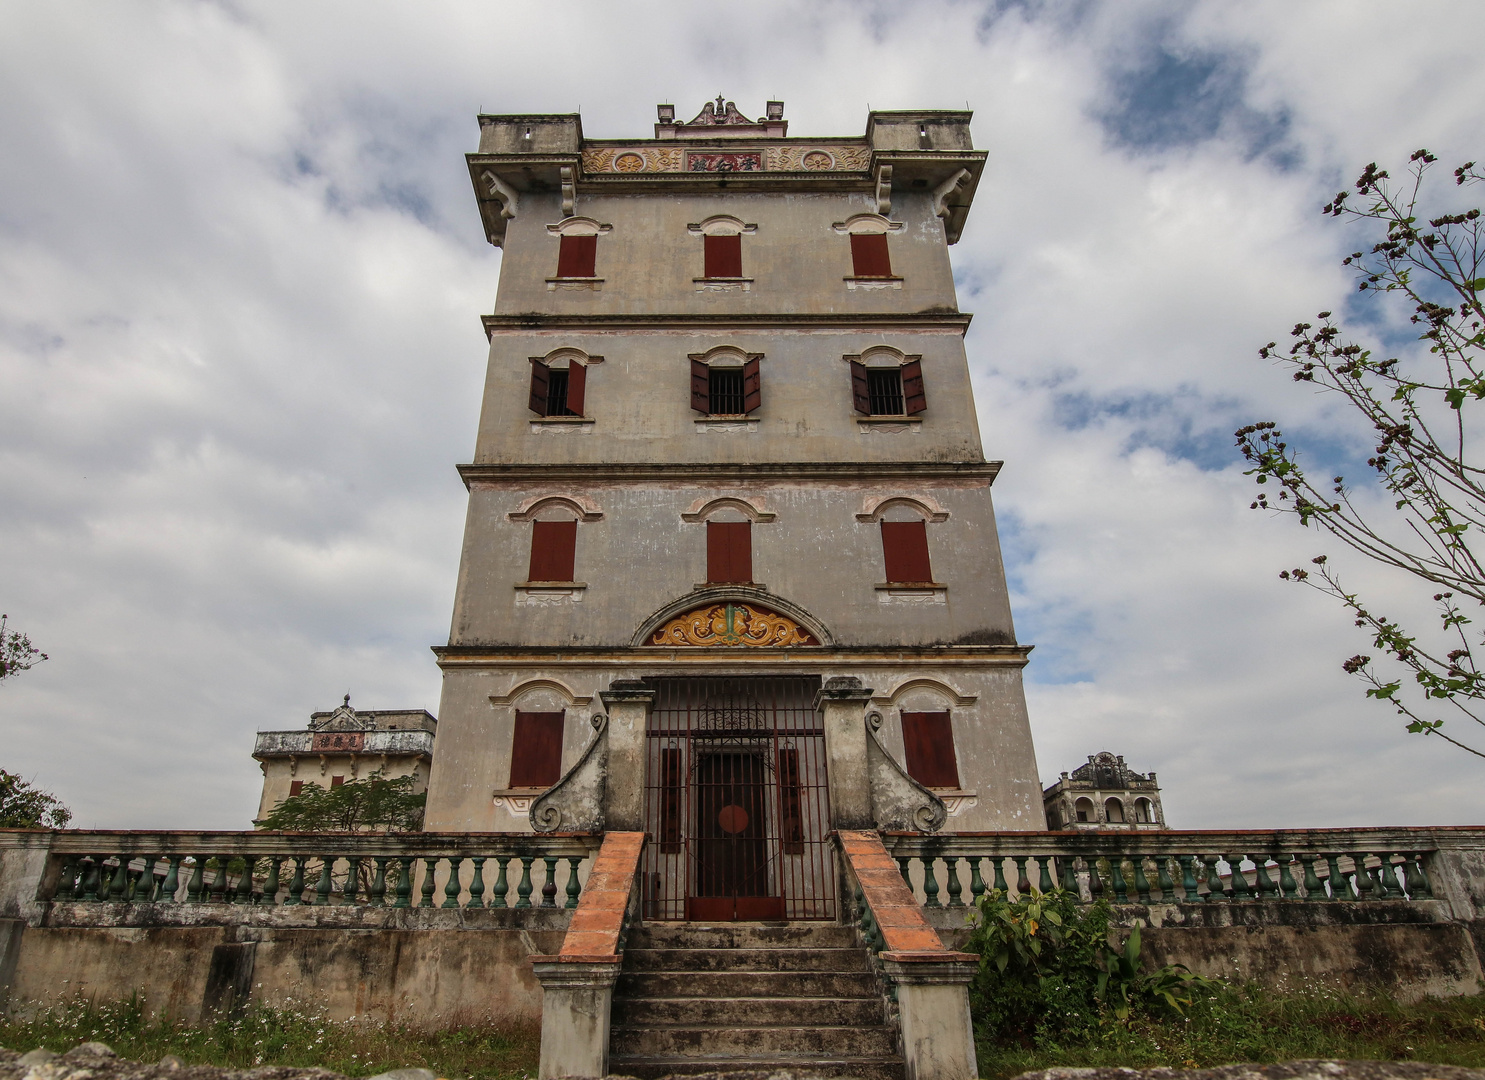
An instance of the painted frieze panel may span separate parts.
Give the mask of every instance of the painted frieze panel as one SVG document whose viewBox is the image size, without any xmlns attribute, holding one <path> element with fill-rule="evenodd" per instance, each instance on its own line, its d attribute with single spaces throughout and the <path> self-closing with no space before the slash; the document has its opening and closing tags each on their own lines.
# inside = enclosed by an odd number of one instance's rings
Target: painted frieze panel
<svg viewBox="0 0 1485 1080">
<path fill-rule="evenodd" d="M 364 749 L 364 732 L 342 732 L 322 731 L 313 733 L 311 748 L 312 752 L 338 751 L 343 752 L 358 752 Z"/>
<path fill-rule="evenodd" d="M 870 147 L 842 145 L 807 146 L 771 146 L 758 150 L 718 151 L 686 151 L 681 148 L 644 146 L 592 148 L 582 151 L 583 170 L 587 173 L 640 174 L 690 172 L 749 172 L 772 171 L 795 172 L 864 172 L 870 167 Z"/>
<path fill-rule="evenodd" d="M 728 173 L 739 172 L 758 172 L 763 170 L 763 156 L 761 151 L 746 151 L 730 152 L 690 152 L 686 155 L 688 172 Z"/>
<path fill-rule="evenodd" d="M 730 602 L 708 605 L 679 616 L 653 632 L 651 645 L 704 647 L 715 646 L 787 647 L 819 644 L 810 632 L 789 618 L 755 605 Z"/>
</svg>

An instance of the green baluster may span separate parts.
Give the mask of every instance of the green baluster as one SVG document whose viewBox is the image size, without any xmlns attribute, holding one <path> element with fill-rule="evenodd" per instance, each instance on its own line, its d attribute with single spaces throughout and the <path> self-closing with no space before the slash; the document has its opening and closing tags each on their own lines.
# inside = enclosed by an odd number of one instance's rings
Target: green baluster
<svg viewBox="0 0 1485 1080">
<path fill-rule="evenodd" d="M 1378 870 L 1378 879 L 1381 886 L 1381 893 L 1380 898 L 1386 900 L 1401 899 L 1404 891 L 1399 887 L 1396 875 L 1396 871 L 1391 861 L 1392 853 L 1384 852 L 1378 855 L 1380 862 Z"/>
<path fill-rule="evenodd" d="M 507 866 L 513 856 L 506 855 L 497 855 L 498 871 L 497 879 L 493 888 L 493 895 L 490 907 L 503 909 L 507 907 L 507 898 L 509 887 L 507 876 Z"/>
<path fill-rule="evenodd" d="M 1096 857 L 1091 859 L 1084 858 L 1084 862 L 1088 873 L 1089 894 L 1092 901 L 1097 901 L 1107 895 L 1107 889 L 1102 868 L 1102 860 Z"/>
<path fill-rule="evenodd" d="M 980 868 L 984 857 L 971 857 L 968 859 L 971 870 L 971 879 L 970 883 L 971 901 L 973 905 L 978 906 L 979 901 L 986 891 L 986 885 L 982 877 Z"/>
<path fill-rule="evenodd" d="M 992 856 L 992 864 L 994 872 L 992 889 L 998 890 L 1003 896 L 1007 895 L 1009 891 L 1008 886 L 1003 873 L 1003 867 L 1004 859 L 1000 856 Z"/>
<path fill-rule="evenodd" d="M 1376 884 L 1369 869 L 1365 865 L 1366 854 L 1353 854 L 1352 859 L 1355 870 L 1355 885 L 1358 894 L 1357 899 L 1361 901 L 1368 901 L 1376 899 L 1375 893 Z"/>
<path fill-rule="evenodd" d="M 347 871 L 344 884 L 341 891 L 341 904 L 354 906 L 358 903 L 359 887 L 359 879 L 362 857 L 357 855 L 347 856 Z"/>
<path fill-rule="evenodd" d="M 900 873 L 910 892 L 914 890 L 910 869 L 911 860 L 911 856 L 897 856 L 896 860 L 899 865 Z"/>
<path fill-rule="evenodd" d="M 578 907 L 581 887 L 578 874 L 582 856 L 568 856 L 569 873 L 566 885 L 566 909 L 574 909 Z"/>
<path fill-rule="evenodd" d="M 143 861 L 143 866 L 138 874 L 130 873 L 125 892 L 125 898 L 128 902 L 149 903 L 153 888 L 153 878 L 151 873 L 152 863 L 150 856 L 146 855 L 141 857 Z"/>
<path fill-rule="evenodd" d="M 215 857 L 218 864 L 218 868 L 211 887 L 211 899 L 213 903 L 223 904 L 228 902 L 228 865 L 231 860 L 230 856 L 220 855 Z"/>
<path fill-rule="evenodd" d="M 958 873 L 958 858 L 948 856 L 945 860 L 946 874 L 946 888 L 949 898 L 948 907 L 963 907 L 964 903 L 961 897 L 962 888 Z"/>
<path fill-rule="evenodd" d="M 1201 858 L 1207 870 L 1206 880 L 1208 891 L 1206 898 L 1208 902 L 1226 898 L 1224 893 L 1218 868 L 1221 856 L 1213 855 L 1202 855 Z"/>
<path fill-rule="evenodd" d="M 485 888 L 483 877 L 483 865 L 488 857 L 482 856 L 471 856 L 473 867 L 473 873 L 469 887 L 469 899 L 466 905 L 467 908 L 484 908 L 483 896 Z"/>
<path fill-rule="evenodd" d="M 556 877 L 556 865 L 558 860 L 557 856 L 543 855 L 546 875 L 542 889 L 542 907 L 556 907 L 555 898 L 557 892 Z"/>
<path fill-rule="evenodd" d="M 94 854 L 91 858 L 91 864 L 86 874 L 83 896 L 83 902 L 99 902 L 106 899 L 111 879 L 108 875 L 104 862 L 107 856 Z"/>
<path fill-rule="evenodd" d="M 1200 894 L 1194 871 L 1195 855 L 1177 855 L 1177 861 L 1181 867 L 1183 898 L 1184 902 L 1204 902 L 1206 898 Z"/>
<path fill-rule="evenodd" d="M 1239 901 L 1247 900 L 1249 887 L 1244 874 L 1241 870 L 1241 866 L 1244 856 L 1240 854 L 1226 856 L 1230 868 L 1229 885 L 1232 900 Z"/>
<path fill-rule="evenodd" d="M 924 903 L 925 907 L 942 907 L 938 898 L 939 886 L 934 874 L 933 864 L 935 859 L 931 857 L 924 857 L 922 861 L 924 866 L 923 887 L 926 899 Z"/>
<path fill-rule="evenodd" d="M 304 905 L 303 896 L 305 885 L 305 873 L 308 860 L 306 856 L 293 855 L 294 869 L 283 906 L 300 906 Z"/>
<path fill-rule="evenodd" d="M 533 906 L 530 899 L 533 888 L 531 877 L 531 866 L 535 857 L 528 855 L 520 855 L 522 866 L 522 875 L 517 887 L 518 899 L 515 905 L 516 908 L 529 908 Z"/>
<path fill-rule="evenodd" d="M 437 861 L 437 857 L 424 857 L 424 872 L 421 887 L 421 899 L 418 906 L 422 908 L 430 908 L 435 906 L 433 898 L 436 886 L 435 882 Z"/>
<path fill-rule="evenodd" d="M 399 867 L 398 880 L 396 888 L 396 899 L 393 906 L 397 908 L 407 908 L 411 906 L 412 879 L 414 870 L 415 861 L 414 857 L 398 857 L 398 863 Z"/>
<path fill-rule="evenodd" d="M 52 897 L 54 901 L 66 901 L 71 899 L 77 878 L 77 871 L 81 862 L 80 857 L 68 855 L 63 858 L 61 867 L 57 880 L 57 886 Z"/>
<path fill-rule="evenodd" d="M 1155 858 L 1155 863 L 1157 871 L 1157 885 L 1160 890 L 1162 902 L 1167 903 L 1175 902 L 1175 887 L 1169 871 L 1171 860 L 1169 856 L 1162 855 Z"/>
<path fill-rule="evenodd" d="M 1426 856 L 1421 853 L 1407 856 L 1409 871 L 1409 893 L 1413 899 L 1431 899 L 1433 895 L 1424 864 Z"/>
<path fill-rule="evenodd" d="M 1061 887 L 1077 901 L 1081 902 L 1081 894 L 1078 883 L 1074 857 L 1069 856 L 1062 856 L 1057 859 L 1058 867 L 1062 877 Z"/>
<path fill-rule="evenodd" d="M 452 856 L 448 858 L 449 868 L 449 875 L 444 888 L 445 899 L 441 907 L 446 908 L 459 908 L 458 898 L 462 890 L 460 877 L 464 860 L 463 856 Z"/>
<path fill-rule="evenodd" d="M 386 876 L 386 865 L 389 857 L 383 856 L 373 856 L 374 866 L 373 879 L 368 890 L 368 902 L 370 906 L 378 908 L 384 907 L 387 887 Z"/>
<path fill-rule="evenodd" d="M 270 906 L 277 905 L 277 896 L 280 889 L 280 867 L 283 857 L 276 855 L 268 856 L 269 866 L 260 903 Z M 167 875 L 166 888 L 170 886 L 170 876 Z M 174 871 L 172 865 L 171 875 Z"/>
<path fill-rule="evenodd" d="M 1050 871 L 1052 860 L 1050 856 L 1045 856 L 1036 861 L 1040 869 L 1038 887 L 1039 891 L 1043 893 L 1050 892 L 1055 886 Z"/>
<path fill-rule="evenodd" d="M 1029 895 L 1031 886 L 1026 870 L 1027 856 L 1017 856 L 1012 858 L 1012 863 L 1017 872 L 1016 889 L 1018 898 Z"/>
<path fill-rule="evenodd" d="M 1267 865 L 1269 857 L 1262 854 L 1253 856 L 1255 871 L 1254 899 L 1272 901 L 1280 898 L 1280 888 L 1277 882 L 1279 871 L 1277 860 L 1274 869 L 1270 872 Z"/>
<path fill-rule="evenodd" d="M 1304 899 L 1308 902 L 1318 902 L 1326 899 L 1324 888 L 1315 870 L 1315 864 L 1322 857 L 1312 854 L 1304 854 L 1299 856 L 1303 871 L 1303 886 L 1305 893 Z"/>
<path fill-rule="evenodd" d="M 320 876 L 316 888 L 316 897 L 312 906 L 327 906 L 333 887 L 332 871 L 335 857 L 331 856 L 322 856 Z"/>
<path fill-rule="evenodd" d="M 128 880 L 128 865 L 133 856 L 121 853 L 117 857 L 117 867 L 110 885 L 108 896 L 109 902 L 124 902 Z"/>
<path fill-rule="evenodd" d="M 258 859 L 252 856 L 243 856 L 244 867 L 240 877 L 236 894 L 236 903 L 243 904 L 252 904 L 252 889 L 254 881 L 254 872 Z"/>
<path fill-rule="evenodd" d="M 192 873 L 187 886 L 187 894 L 186 903 L 191 904 L 199 904 L 204 902 L 205 884 L 205 870 L 208 857 L 201 855 L 193 856 L 194 862 Z"/>
<path fill-rule="evenodd" d="M 1326 854 L 1325 858 L 1328 865 L 1329 874 L 1327 879 L 1331 901 L 1348 901 L 1353 899 L 1348 878 L 1341 872 L 1339 862 L 1340 854 Z"/>
<path fill-rule="evenodd" d="M 1138 901 L 1147 904 L 1151 902 L 1150 888 L 1144 865 L 1144 856 L 1137 854 L 1131 857 L 1134 874 L 1134 882 Z"/>
<path fill-rule="evenodd" d="M 1123 873 L 1123 855 L 1111 855 L 1108 860 L 1110 869 L 1110 878 L 1116 903 L 1128 903 L 1127 886 Z"/>
<path fill-rule="evenodd" d="M 1273 856 L 1278 865 L 1279 887 L 1282 897 L 1287 900 L 1297 899 L 1299 895 L 1299 887 L 1293 876 L 1291 869 L 1294 856 L 1282 854 Z"/>
</svg>

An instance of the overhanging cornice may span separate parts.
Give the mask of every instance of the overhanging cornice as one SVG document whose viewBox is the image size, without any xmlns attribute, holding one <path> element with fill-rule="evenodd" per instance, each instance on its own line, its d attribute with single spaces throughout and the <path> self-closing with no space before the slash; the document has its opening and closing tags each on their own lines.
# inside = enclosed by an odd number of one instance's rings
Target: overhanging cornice
<svg viewBox="0 0 1485 1080">
<path fill-rule="evenodd" d="M 556 314 L 540 313 L 494 314 L 481 317 L 487 335 L 541 331 L 588 331 L 603 333 L 631 330 L 737 329 L 778 330 L 809 330 L 825 332 L 877 332 L 896 329 L 911 331 L 935 330 L 965 333 L 973 317 L 970 313 L 954 311 L 926 311 L 922 312 L 806 313 L 778 314 L 731 313 L 679 314 Z"/>
<path fill-rule="evenodd" d="M 989 487 L 1004 464 L 1000 461 L 968 462 L 843 462 L 714 462 L 472 463 L 457 466 L 467 489 L 479 482 L 506 484 L 548 483 L 561 481 L 640 483 L 680 481 L 699 484 L 711 482 L 863 481 L 900 480 L 949 482 Z"/>
<path fill-rule="evenodd" d="M 917 667 L 982 665 L 1000 667 L 1025 667 L 1034 645 L 1006 645 L 844 646 L 840 645 L 785 648 L 625 646 L 619 647 L 588 647 L 493 645 L 431 646 L 441 669 L 497 667 L 548 667 L 555 663 L 621 668 L 627 670 L 653 668 L 657 674 L 678 664 L 718 667 L 784 670 L 793 669 L 838 670 L 910 664 Z"/>
</svg>

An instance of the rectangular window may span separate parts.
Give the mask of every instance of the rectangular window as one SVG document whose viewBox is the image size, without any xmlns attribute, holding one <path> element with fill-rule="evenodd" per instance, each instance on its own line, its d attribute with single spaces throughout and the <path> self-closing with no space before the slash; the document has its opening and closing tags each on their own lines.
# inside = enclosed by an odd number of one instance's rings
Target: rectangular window
<svg viewBox="0 0 1485 1080">
<path fill-rule="evenodd" d="M 901 717 L 907 770 L 910 776 L 926 787 L 956 789 L 960 787 L 949 711 L 939 712 L 902 712 Z"/>
<path fill-rule="evenodd" d="M 289 797 L 298 797 L 302 792 L 305 782 L 301 780 L 295 780 L 290 783 Z"/>
<path fill-rule="evenodd" d="M 783 748 L 778 751 L 778 785 L 780 805 L 779 812 L 781 850 L 783 854 L 804 854 L 801 788 L 799 765 L 799 750 L 792 748 Z"/>
<path fill-rule="evenodd" d="M 531 385 L 528 405 L 530 410 L 541 416 L 582 416 L 585 404 L 585 366 L 572 362 L 566 369 L 554 369 L 533 360 Z"/>
<path fill-rule="evenodd" d="M 920 520 L 907 522 L 882 521 L 881 526 L 885 568 L 885 581 L 889 583 L 927 583 L 933 580 L 930 564 L 925 521 Z"/>
<path fill-rule="evenodd" d="M 709 235 L 704 236 L 704 278 L 742 278 L 741 249 L 741 236 L 737 234 L 717 236 Z"/>
<path fill-rule="evenodd" d="M 574 580 L 575 548 L 577 520 L 563 521 L 533 521 L 532 540 L 528 576 L 528 581 L 559 582 L 570 582 Z"/>
<path fill-rule="evenodd" d="M 564 716 L 564 712 L 528 712 L 516 711 L 509 788 L 550 787 L 560 779 Z"/>
<path fill-rule="evenodd" d="M 892 277 L 886 234 L 852 234 L 850 238 L 853 261 L 853 272 L 856 277 Z"/>
<path fill-rule="evenodd" d="M 681 852 L 681 805 L 684 771 L 682 765 L 682 750 L 678 748 L 662 748 L 660 757 L 662 794 L 660 830 L 660 851 L 666 854 L 675 854 Z"/>
<path fill-rule="evenodd" d="M 595 276 L 597 235 L 578 236 L 574 235 L 564 235 L 560 237 L 558 266 L 556 277 L 561 278 L 590 278 Z"/>
<path fill-rule="evenodd" d="M 750 583 L 752 578 L 750 522 L 707 522 L 707 583 Z"/>
<path fill-rule="evenodd" d="M 337 788 L 344 785 L 345 781 L 345 777 L 342 775 L 334 775 L 331 779 L 331 788 Z"/>
<path fill-rule="evenodd" d="M 739 415 L 744 412 L 743 399 L 743 373 L 741 368 L 718 368 L 714 367 L 709 369 L 709 412 L 714 415 Z"/>
<path fill-rule="evenodd" d="M 873 368 L 867 370 L 870 415 L 904 415 L 903 389 L 900 368 Z"/>
<path fill-rule="evenodd" d="M 712 367 L 697 359 L 691 359 L 691 403 L 693 409 L 704 414 L 718 416 L 742 415 L 751 413 L 761 405 L 761 375 L 759 357 L 752 357 L 740 368 Z"/>
</svg>

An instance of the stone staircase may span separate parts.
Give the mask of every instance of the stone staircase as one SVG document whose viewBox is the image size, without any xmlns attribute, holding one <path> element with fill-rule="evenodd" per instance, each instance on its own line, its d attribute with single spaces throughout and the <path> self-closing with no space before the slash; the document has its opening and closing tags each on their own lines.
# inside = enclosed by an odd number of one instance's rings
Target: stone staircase
<svg viewBox="0 0 1485 1080">
<path fill-rule="evenodd" d="M 806 1069 L 814 1076 L 861 1077 L 870 1080 L 904 1080 L 904 1062 L 897 1049 L 897 1028 L 889 1020 L 870 958 L 849 927 L 819 923 L 736 923 L 715 925 L 650 923 L 631 928 L 613 1001 L 609 1073 L 645 1078 L 719 1071 Z"/>
</svg>

